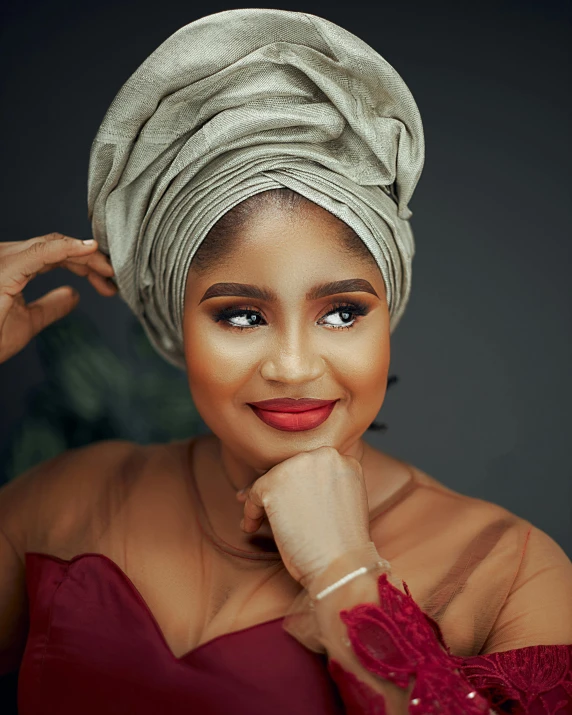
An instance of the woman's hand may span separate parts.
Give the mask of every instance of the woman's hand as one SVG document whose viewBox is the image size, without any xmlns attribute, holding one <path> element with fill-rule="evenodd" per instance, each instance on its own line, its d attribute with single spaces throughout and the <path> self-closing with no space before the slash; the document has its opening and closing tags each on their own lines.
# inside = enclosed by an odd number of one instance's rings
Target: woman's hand
<svg viewBox="0 0 572 715">
<path fill-rule="evenodd" d="M 270 469 L 242 494 L 237 494 L 237 499 L 244 503 L 244 518 L 240 525 L 246 533 L 254 533 L 260 526 L 264 518 L 268 518 L 277 546 L 287 569 L 292 577 L 306 587 L 313 576 L 327 567 L 329 563 L 347 551 L 370 541 L 368 500 L 361 464 L 354 456 L 341 455 L 334 447 L 321 447 L 311 451 L 299 453 Z"/>
<path fill-rule="evenodd" d="M 110 296 L 117 294 L 117 287 L 107 279 L 115 274 L 107 256 L 97 250 L 97 242 L 86 244 L 79 240 L 55 232 L 24 241 L 0 242 L 0 363 L 4 362 L 25 347 L 30 340 L 44 328 L 72 311 L 79 301 L 79 295 L 69 286 L 60 287 L 49 292 L 40 298 L 26 305 L 22 292 L 27 283 L 39 273 L 44 273 L 56 267 L 63 267 L 78 275 L 85 276 L 101 295 Z"/>
</svg>

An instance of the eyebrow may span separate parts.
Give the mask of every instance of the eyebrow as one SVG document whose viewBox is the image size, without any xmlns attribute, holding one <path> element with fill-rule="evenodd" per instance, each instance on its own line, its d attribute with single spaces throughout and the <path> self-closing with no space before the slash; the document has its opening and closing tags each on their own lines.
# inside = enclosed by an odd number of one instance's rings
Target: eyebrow
<svg viewBox="0 0 572 715">
<path fill-rule="evenodd" d="M 199 304 L 208 299 L 215 297 L 227 296 L 244 297 L 274 303 L 278 301 L 276 293 L 270 289 L 259 287 L 254 285 L 228 282 L 214 283 L 208 288 L 199 302 Z M 379 297 L 369 281 L 355 278 L 324 283 L 311 288 L 306 295 L 306 300 L 315 300 L 339 293 L 354 292 L 367 292 Z"/>
</svg>

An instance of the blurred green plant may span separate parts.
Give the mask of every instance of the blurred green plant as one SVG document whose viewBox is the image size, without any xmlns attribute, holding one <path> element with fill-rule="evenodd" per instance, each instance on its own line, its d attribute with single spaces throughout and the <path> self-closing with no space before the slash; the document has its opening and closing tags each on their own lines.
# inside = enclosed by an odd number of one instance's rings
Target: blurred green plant
<svg viewBox="0 0 572 715">
<path fill-rule="evenodd" d="M 46 375 L 45 381 L 30 392 L 25 417 L 13 429 L 0 456 L 0 484 L 8 481 L 35 465 L 66 450 L 106 439 L 124 439 L 142 444 L 179 440 L 208 431 L 192 402 L 185 373 L 166 362 L 152 347 L 140 323 L 134 318 L 129 326 L 128 359 L 120 358 L 106 345 L 93 322 L 85 315 L 71 314 L 47 328 L 36 337 L 38 353 Z"/>
</svg>

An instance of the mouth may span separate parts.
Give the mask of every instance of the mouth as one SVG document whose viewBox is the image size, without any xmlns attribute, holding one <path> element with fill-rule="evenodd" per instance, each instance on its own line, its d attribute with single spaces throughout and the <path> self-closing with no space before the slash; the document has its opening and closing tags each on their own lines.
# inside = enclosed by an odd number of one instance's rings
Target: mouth
<svg viewBox="0 0 572 715">
<path fill-rule="evenodd" d="M 330 415 L 338 400 L 329 401 L 323 400 L 270 400 L 257 403 L 248 403 L 253 412 L 266 424 L 281 431 L 304 431 L 313 429 L 324 423 Z"/>
</svg>

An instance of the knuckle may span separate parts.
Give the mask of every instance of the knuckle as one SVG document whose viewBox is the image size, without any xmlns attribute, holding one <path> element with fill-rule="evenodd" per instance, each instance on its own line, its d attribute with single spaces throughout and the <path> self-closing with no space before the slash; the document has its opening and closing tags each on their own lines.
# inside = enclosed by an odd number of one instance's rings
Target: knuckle
<svg viewBox="0 0 572 715">
<path fill-rule="evenodd" d="M 27 250 L 30 254 L 34 255 L 40 253 L 46 250 L 45 249 L 46 243 L 42 240 L 38 241 L 36 240 L 28 246 Z"/>
<path fill-rule="evenodd" d="M 323 454 L 331 456 L 336 453 L 337 453 L 337 450 L 333 447 L 328 445 L 324 445 L 317 449 Z"/>
<path fill-rule="evenodd" d="M 257 519 L 259 515 L 259 509 L 255 504 L 251 503 L 248 503 L 245 512 L 248 517 L 252 519 Z"/>
<path fill-rule="evenodd" d="M 330 446 L 323 446 L 318 449 L 320 459 L 329 464 L 330 463 L 337 460 L 339 458 L 339 454 L 335 448 Z"/>
</svg>

